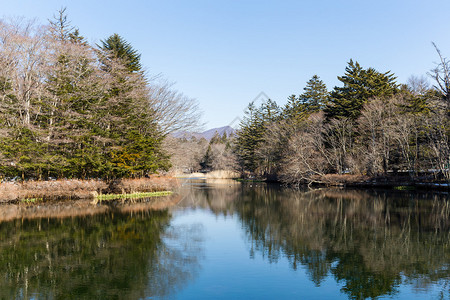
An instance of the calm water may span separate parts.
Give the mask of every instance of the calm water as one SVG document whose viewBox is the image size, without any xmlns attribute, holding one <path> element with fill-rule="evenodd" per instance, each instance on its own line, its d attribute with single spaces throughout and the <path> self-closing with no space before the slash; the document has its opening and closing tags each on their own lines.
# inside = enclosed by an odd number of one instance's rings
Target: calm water
<svg viewBox="0 0 450 300">
<path fill-rule="evenodd" d="M 0 223 L 0 299 L 160 299 L 361 299 L 369 298 L 386 299 L 450 299 L 450 201 L 443 195 L 403 192 L 322 190 L 301 192 L 262 185 L 243 185 L 235 183 L 209 184 L 187 183 L 180 192 L 183 199 L 175 208 L 158 211 L 145 211 L 130 213 L 110 212 L 87 217 L 76 217 L 61 219 L 18 220 Z"/>
</svg>

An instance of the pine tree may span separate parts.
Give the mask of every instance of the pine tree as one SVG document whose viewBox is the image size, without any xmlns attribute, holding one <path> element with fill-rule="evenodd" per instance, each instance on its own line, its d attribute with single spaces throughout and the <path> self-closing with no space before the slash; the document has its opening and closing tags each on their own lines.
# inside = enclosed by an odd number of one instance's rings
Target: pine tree
<svg viewBox="0 0 450 300">
<path fill-rule="evenodd" d="M 261 158 L 258 154 L 259 147 L 260 147 L 264 140 L 264 133 L 266 132 L 267 126 L 269 126 L 279 119 L 280 115 L 280 109 L 276 103 L 269 99 L 258 107 L 255 106 L 254 103 L 250 103 L 245 112 L 245 116 L 240 125 L 240 129 L 237 133 L 236 144 L 236 152 L 238 159 L 240 165 L 244 171 L 248 171 L 253 173 L 257 171 L 261 164 Z"/>
<path fill-rule="evenodd" d="M 141 70 L 140 58 L 141 56 L 132 46 L 119 35 L 115 33 L 109 37 L 105 41 L 101 41 L 102 45 L 98 46 L 104 51 L 109 53 L 113 58 L 123 60 L 125 65 L 130 72 L 137 72 Z"/>
<path fill-rule="evenodd" d="M 87 43 L 84 37 L 80 35 L 78 28 L 77 30 L 76 28 L 73 32 L 69 33 L 68 37 L 69 37 L 70 42 L 74 44 L 82 44 L 87 46 Z"/>
<path fill-rule="evenodd" d="M 313 77 L 307 82 L 303 93 L 297 97 L 296 95 L 292 95 L 288 97 L 288 101 L 283 111 L 283 115 L 288 119 L 297 123 L 313 113 L 323 110 L 326 105 L 328 97 L 328 92 L 326 86 L 323 82 L 317 75 L 313 75 Z"/>
<path fill-rule="evenodd" d="M 430 112 L 429 99 L 436 99 L 438 96 L 435 90 L 430 89 L 425 91 L 422 93 L 418 93 L 412 90 L 409 86 L 402 84 L 400 86 L 399 93 L 403 98 L 405 100 L 405 104 L 401 105 L 404 111 L 410 113 L 415 114 L 419 114 L 426 113 Z"/>
<path fill-rule="evenodd" d="M 327 88 L 324 82 L 317 75 L 313 75 L 311 79 L 307 83 L 304 89 L 304 93 L 299 96 L 299 101 L 306 105 L 308 112 L 313 113 L 323 109 L 327 103 L 328 93 Z"/>
<path fill-rule="evenodd" d="M 385 98 L 393 95 L 397 90 L 397 85 L 395 81 L 396 77 L 390 71 L 381 73 L 372 68 L 367 69 L 363 69 L 357 61 L 350 60 L 343 76 L 337 78 L 343 83 L 343 87 L 337 87 L 330 93 L 329 102 L 325 110 L 329 119 L 343 117 L 347 117 L 354 119 L 359 117 L 361 109 L 368 99 L 375 97 Z"/>
</svg>

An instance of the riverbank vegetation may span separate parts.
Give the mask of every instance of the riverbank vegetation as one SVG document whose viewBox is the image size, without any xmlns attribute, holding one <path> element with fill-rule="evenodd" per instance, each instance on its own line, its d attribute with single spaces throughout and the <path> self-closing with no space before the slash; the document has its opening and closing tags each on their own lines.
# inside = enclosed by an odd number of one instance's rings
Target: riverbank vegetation
<svg viewBox="0 0 450 300">
<path fill-rule="evenodd" d="M 449 63 L 436 47 L 440 62 L 429 74 L 434 81 L 431 86 L 425 77 L 411 77 L 407 84 L 398 84 L 393 72 L 380 72 L 372 68 L 365 68 L 356 61 L 350 60 L 344 74 L 338 78 L 342 85 L 329 91 L 321 79 L 315 75 L 307 83 L 302 94 L 289 96 L 287 105 L 280 107 L 276 102 L 269 99 L 258 106 L 251 102 L 246 111 L 235 141 L 235 152 L 241 173 L 245 176 L 253 176 L 279 180 L 290 184 L 313 183 L 327 183 L 332 176 L 343 178 L 350 175 L 374 181 L 417 181 L 450 182 L 449 166 L 450 162 L 450 82 Z"/>
<path fill-rule="evenodd" d="M 137 192 L 133 193 L 115 194 L 104 194 L 96 195 L 94 200 L 99 201 L 119 200 L 132 199 L 137 199 L 153 197 L 167 196 L 172 194 L 172 192 L 170 191 L 161 191 L 157 192 Z"/>
<path fill-rule="evenodd" d="M 31 203 L 36 203 L 26 199 L 42 199 L 39 202 L 50 200 L 66 200 L 93 199 L 98 195 L 113 194 L 118 195 L 127 194 L 160 192 L 174 190 L 178 185 L 178 181 L 174 178 L 166 176 L 153 176 L 149 178 L 129 179 L 114 180 L 108 182 L 101 180 L 86 180 L 72 179 L 45 181 L 3 182 L 0 186 L 0 203 L 14 203 L 18 202 Z"/>
<path fill-rule="evenodd" d="M 90 45 L 75 26 L 71 25 L 63 9 L 46 25 L 40 25 L 29 22 L 0 20 L 0 176 L 5 178 L 36 179 L 62 178 L 95 179 L 133 178 L 147 176 L 160 170 L 168 170 L 170 166 L 169 156 L 162 146 L 163 141 L 170 132 L 195 126 L 199 119 L 196 102 L 173 89 L 170 83 L 158 77 L 149 76 L 141 64 L 140 55 L 126 40 L 117 34 L 113 34 L 96 45 Z"/>
</svg>

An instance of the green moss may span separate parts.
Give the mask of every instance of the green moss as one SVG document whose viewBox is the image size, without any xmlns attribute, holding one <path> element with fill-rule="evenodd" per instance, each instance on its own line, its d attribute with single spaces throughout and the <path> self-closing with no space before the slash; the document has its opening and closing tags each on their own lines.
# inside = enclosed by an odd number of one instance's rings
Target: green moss
<svg viewBox="0 0 450 300">
<path fill-rule="evenodd" d="M 43 201 L 43 198 L 25 198 L 20 201 L 23 203 L 34 203 Z"/>
<path fill-rule="evenodd" d="M 397 190 L 414 190 L 417 189 L 413 186 L 395 186 L 394 189 Z"/>
<path fill-rule="evenodd" d="M 145 198 L 150 197 L 167 196 L 172 194 L 174 192 L 168 191 L 159 191 L 157 192 L 142 192 L 138 193 L 122 194 L 103 194 L 96 196 L 97 200 L 103 201 L 107 200 L 126 199 L 130 199 Z"/>
</svg>

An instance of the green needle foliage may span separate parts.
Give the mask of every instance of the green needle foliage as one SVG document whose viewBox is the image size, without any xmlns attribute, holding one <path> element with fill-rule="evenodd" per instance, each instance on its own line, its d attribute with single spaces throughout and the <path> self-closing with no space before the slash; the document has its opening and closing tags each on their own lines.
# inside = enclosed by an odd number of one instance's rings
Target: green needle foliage
<svg viewBox="0 0 450 300">
<path fill-rule="evenodd" d="M 135 72 L 140 71 L 142 67 L 140 63 L 140 59 L 141 55 L 127 42 L 119 35 L 115 33 L 109 37 L 105 40 L 100 42 L 103 44 L 100 47 L 101 49 L 110 53 L 114 57 L 112 58 L 117 58 L 123 60 L 127 68 L 131 72 Z"/>
<path fill-rule="evenodd" d="M 245 116 L 240 125 L 240 129 L 237 134 L 236 149 L 237 158 L 243 172 L 257 172 L 260 168 L 260 172 L 264 172 L 260 167 L 264 159 L 259 151 L 261 146 L 264 141 L 264 135 L 268 128 L 267 127 L 278 119 L 280 115 L 280 109 L 274 101 L 269 99 L 257 107 L 252 103 L 250 103 L 245 113 Z"/>
<path fill-rule="evenodd" d="M 285 117 L 291 120 L 301 120 L 303 119 L 312 113 L 315 113 L 319 111 L 324 109 L 328 101 L 329 94 L 326 85 L 317 75 L 313 75 L 313 76 L 306 84 L 304 89 L 304 93 L 298 96 L 292 95 L 288 98 L 288 102 L 285 107 L 283 113 Z"/>
<path fill-rule="evenodd" d="M 364 69 L 357 61 L 350 60 L 343 76 L 339 76 L 337 79 L 343 83 L 343 87 L 335 87 L 330 95 L 329 102 L 325 110 L 326 114 L 329 119 L 335 118 L 346 117 L 353 119 L 357 119 L 360 115 L 361 110 L 366 102 L 371 98 L 378 97 L 387 98 L 395 94 L 397 90 L 397 85 L 395 81 L 396 77 L 390 72 L 381 73 L 372 68 Z"/>
</svg>

